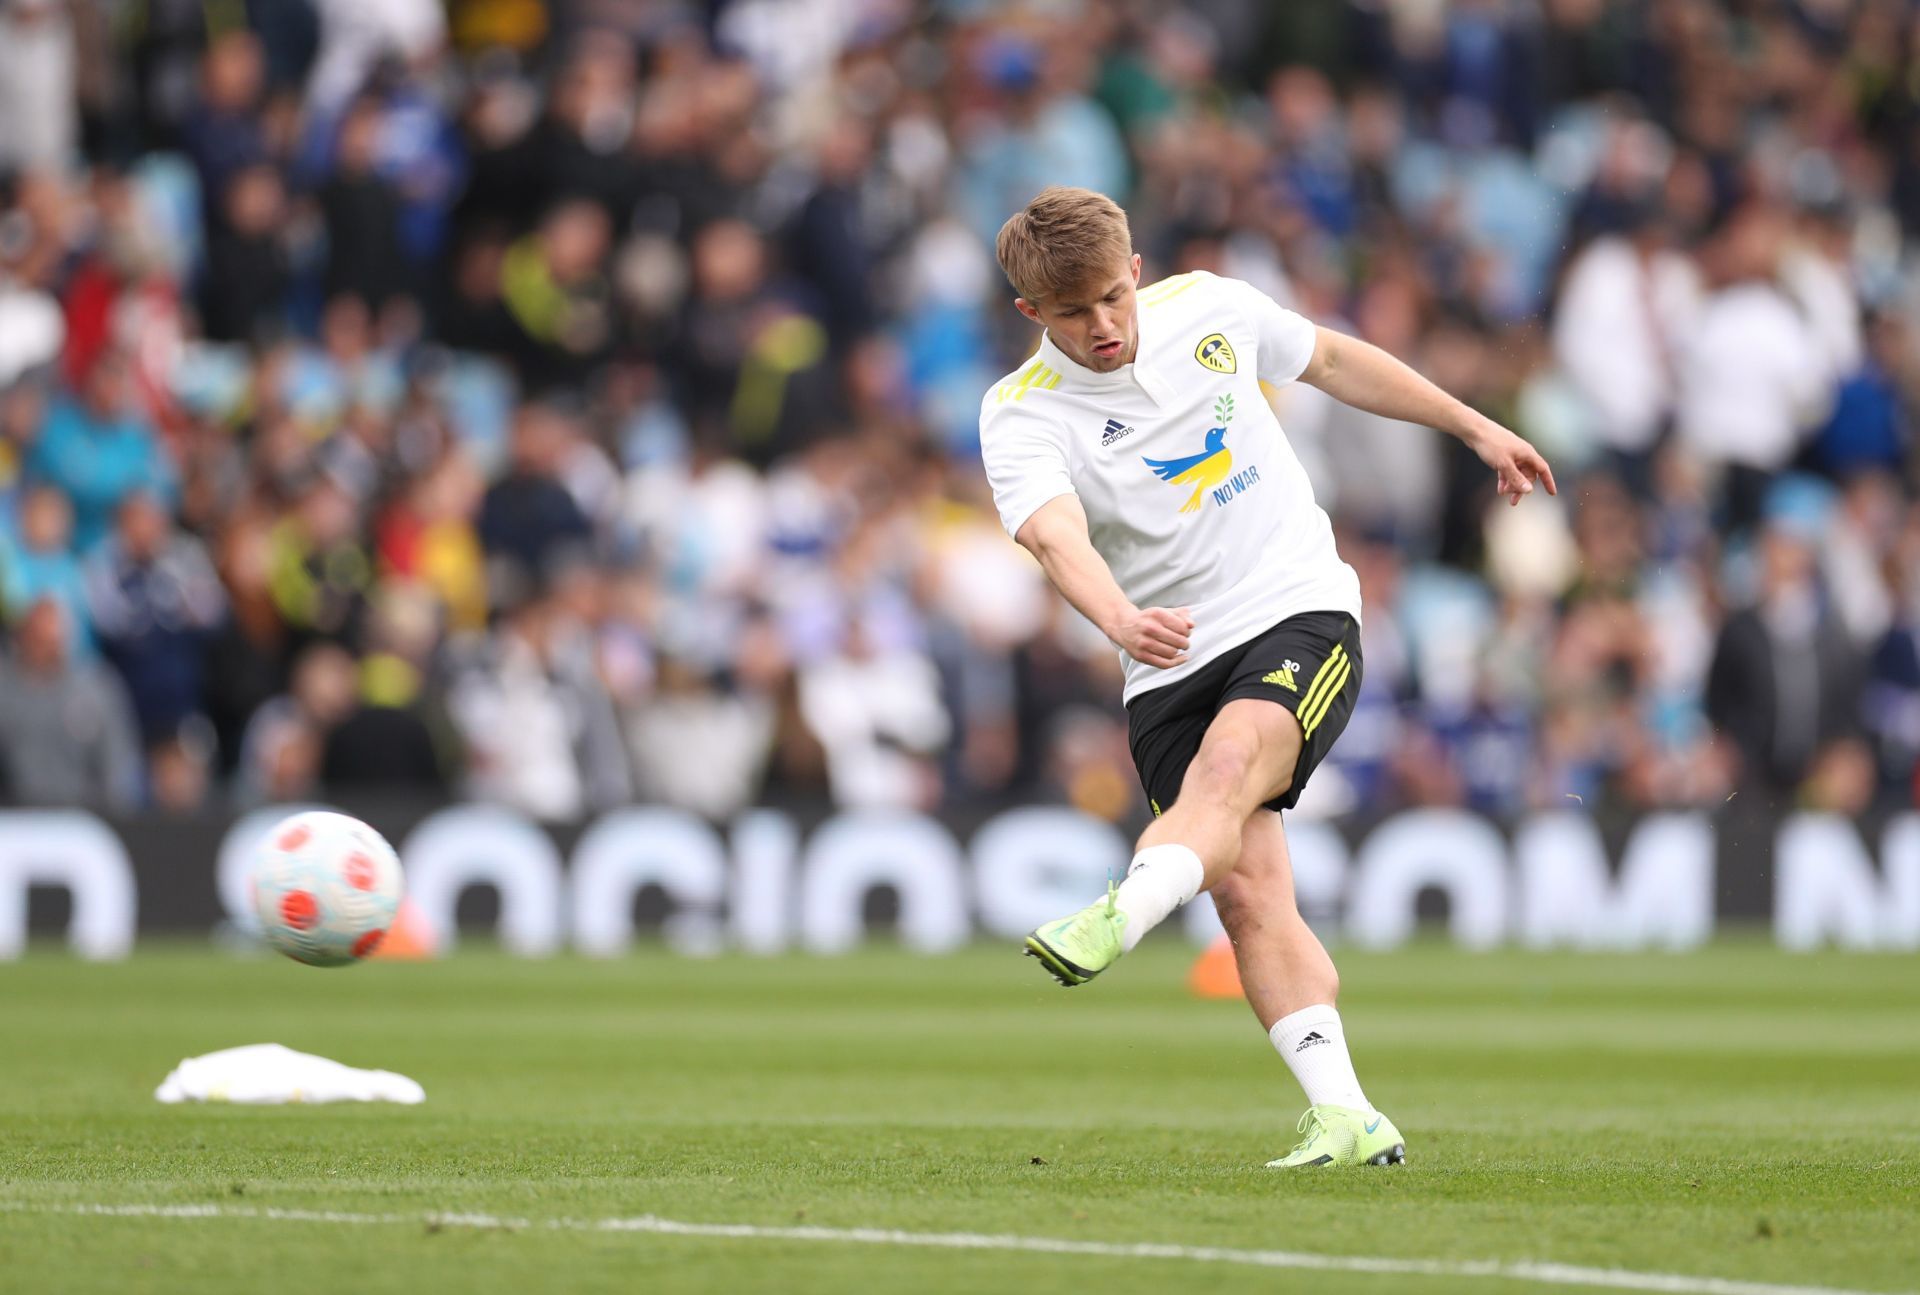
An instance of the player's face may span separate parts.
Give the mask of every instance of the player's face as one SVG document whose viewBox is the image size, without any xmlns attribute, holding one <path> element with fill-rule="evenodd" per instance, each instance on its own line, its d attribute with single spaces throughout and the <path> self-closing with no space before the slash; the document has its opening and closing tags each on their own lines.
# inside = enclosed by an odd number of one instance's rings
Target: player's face
<svg viewBox="0 0 1920 1295">
<path fill-rule="evenodd" d="M 1060 351 L 1085 368 L 1108 373 L 1132 361 L 1137 340 L 1135 293 L 1142 260 L 1136 253 L 1108 275 L 1097 278 L 1081 289 L 1065 292 L 1036 305 L 1022 298 L 1015 305 L 1029 318 L 1043 325 Z"/>
</svg>

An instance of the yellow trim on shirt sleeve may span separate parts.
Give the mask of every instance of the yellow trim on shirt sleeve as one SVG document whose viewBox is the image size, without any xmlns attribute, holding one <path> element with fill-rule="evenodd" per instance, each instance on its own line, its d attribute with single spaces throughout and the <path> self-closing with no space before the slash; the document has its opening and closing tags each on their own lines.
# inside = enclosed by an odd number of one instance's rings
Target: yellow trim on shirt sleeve
<svg viewBox="0 0 1920 1295">
<path fill-rule="evenodd" d="M 1010 397 L 1017 402 L 1023 400 L 1030 390 L 1044 390 L 1051 389 L 1059 384 L 1062 375 L 1043 364 L 1038 364 L 1033 371 L 1029 372 Z"/>
<path fill-rule="evenodd" d="M 1151 307 L 1163 304 L 1198 284 L 1200 280 L 1199 275 L 1190 272 L 1163 280 L 1140 292 L 1139 301 L 1141 305 Z"/>
<path fill-rule="evenodd" d="M 997 401 L 1004 402 L 1011 397 L 1017 399 L 1018 393 L 1023 392 L 1026 385 L 1032 382 L 1046 366 L 1041 362 L 1036 360 L 1017 377 L 1001 383 L 997 389 Z"/>
</svg>

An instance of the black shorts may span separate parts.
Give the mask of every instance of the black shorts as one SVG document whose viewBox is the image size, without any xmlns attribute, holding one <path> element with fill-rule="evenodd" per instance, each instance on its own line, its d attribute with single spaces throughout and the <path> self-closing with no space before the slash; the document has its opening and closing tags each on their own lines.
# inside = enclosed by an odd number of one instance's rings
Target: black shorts
<svg viewBox="0 0 1920 1295">
<path fill-rule="evenodd" d="M 1310 776 L 1347 725 L 1362 683 L 1361 641 L 1355 619 L 1344 612 L 1311 612 L 1289 617 L 1261 635 L 1223 654 L 1189 677 L 1138 695 L 1128 706 L 1130 751 L 1155 816 L 1174 803 L 1187 769 L 1213 719 L 1228 702 L 1244 698 L 1267 700 L 1288 708 L 1300 723 L 1304 743 L 1289 788 L 1266 806 L 1276 810 L 1293 808 Z"/>
</svg>

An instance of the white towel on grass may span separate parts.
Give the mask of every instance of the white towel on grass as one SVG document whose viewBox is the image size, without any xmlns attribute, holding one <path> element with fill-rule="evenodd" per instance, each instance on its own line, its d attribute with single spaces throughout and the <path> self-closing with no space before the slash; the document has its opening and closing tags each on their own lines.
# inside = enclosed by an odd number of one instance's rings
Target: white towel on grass
<svg viewBox="0 0 1920 1295">
<path fill-rule="evenodd" d="M 391 1071 L 358 1069 L 324 1058 L 270 1043 L 237 1047 L 183 1060 L 155 1090 L 157 1101 L 170 1104 L 191 1101 L 266 1104 L 390 1101 L 409 1105 L 424 1102 L 424 1090 L 416 1081 Z"/>
</svg>

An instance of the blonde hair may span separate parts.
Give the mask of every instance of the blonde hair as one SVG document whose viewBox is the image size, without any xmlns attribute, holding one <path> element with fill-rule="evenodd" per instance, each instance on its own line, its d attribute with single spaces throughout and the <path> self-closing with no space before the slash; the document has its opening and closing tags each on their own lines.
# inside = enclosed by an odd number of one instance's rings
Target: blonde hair
<svg viewBox="0 0 1920 1295">
<path fill-rule="evenodd" d="M 996 239 L 996 254 L 1000 266 L 1020 297 L 1035 303 L 1065 292 L 1094 285 L 1092 281 L 1110 274 L 1131 256 L 1132 244 L 1126 213 L 1109 197 L 1087 189 L 1050 185 L 1004 223 Z"/>
</svg>

